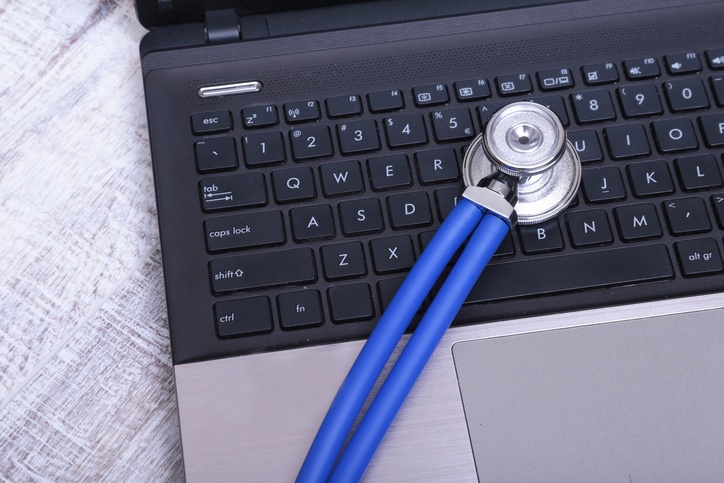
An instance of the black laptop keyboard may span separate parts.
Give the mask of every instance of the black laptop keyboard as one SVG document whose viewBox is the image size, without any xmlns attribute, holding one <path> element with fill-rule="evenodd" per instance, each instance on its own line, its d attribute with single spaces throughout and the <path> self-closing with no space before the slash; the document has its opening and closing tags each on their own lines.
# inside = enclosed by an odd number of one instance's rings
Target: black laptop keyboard
<svg viewBox="0 0 724 483">
<path fill-rule="evenodd" d="M 187 281 L 207 286 L 213 297 L 202 323 L 214 328 L 220 341 L 246 339 L 244 352 L 360 338 L 367 335 L 426 244 L 462 193 L 461 163 L 465 149 L 495 111 L 510 101 L 528 100 L 546 105 L 560 117 L 583 164 L 581 189 L 572 206 L 559 217 L 539 225 L 517 227 L 503 243 L 454 323 L 458 324 L 717 291 L 724 287 L 722 252 L 724 213 L 722 158 L 724 140 L 724 48 L 578 65 L 563 65 L 534 72 L 521 71 L 441 82 L 380 86 L 368 91 L 244 105 L 241 96 L 232 97 L 228 105 L 193 114 L 190 125 L 199 179 L 198 194 L 207 251 L 202 258 L 208 267 L 209 279 Z"/>
</svg>

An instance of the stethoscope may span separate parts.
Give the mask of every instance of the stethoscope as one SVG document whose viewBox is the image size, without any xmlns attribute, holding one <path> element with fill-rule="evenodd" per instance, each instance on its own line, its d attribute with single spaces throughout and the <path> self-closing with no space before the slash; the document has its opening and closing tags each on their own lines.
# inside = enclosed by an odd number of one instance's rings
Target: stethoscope
<svg viewBox="0 0 724 483">
<path fill-rule="evenodd" d="M 509 231 L 517 224 L 525 225 L 543 222 L 555 216 L 568 206 L 576 194 L 581 179 L 581 166 L 576 151 L 566 138 L 565 129 L 556 115 L 544 106 L 530 102 L 516 102 L 503 107 L 492 116 L 482 133 L 476 137 L 466 152 L 462 168 L 466 188 L 457 204 L 442 224 L 411 270 L 371 334 L 337 393 L 310 449 L 296 482 L 359 481 L 392 422 L 421 372 L 485 267 Z M 386 378 L 340 456 L 340 452 L 359 413 L 388 360 L 424 300 L 454 255 L 467 240 L 464 249 Z"/>
</svg>

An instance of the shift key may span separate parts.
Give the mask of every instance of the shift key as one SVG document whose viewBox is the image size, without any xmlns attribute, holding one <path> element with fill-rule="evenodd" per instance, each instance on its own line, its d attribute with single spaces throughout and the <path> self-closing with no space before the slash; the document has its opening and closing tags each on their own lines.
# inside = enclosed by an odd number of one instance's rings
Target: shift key
<svg viewBox="0 0 724 483">
<path fill-rule="evenodd" d="M 212 286 L 214 293 L 218 294 L 274 286 L 300 284 L 316 281 L 316 272 L 314 255 L 312 248 L 300 248 L 296 249 L 276 251 L 259 254 L 250 254 L 216 259 L 209 261 L 209 267 Z"/>
</svg>

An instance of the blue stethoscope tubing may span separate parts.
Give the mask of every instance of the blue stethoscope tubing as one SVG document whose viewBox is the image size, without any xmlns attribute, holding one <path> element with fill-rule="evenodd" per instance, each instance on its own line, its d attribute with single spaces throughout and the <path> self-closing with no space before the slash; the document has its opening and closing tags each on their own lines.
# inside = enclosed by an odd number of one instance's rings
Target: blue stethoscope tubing
<svg viewBox="0 0 724 483">
<path fill-rule="evenodd" d="M 332 481 L 357 481 L 361 478 L 386 432 L 430 357 L 485 267 L 510 229 L 509 223 L 496 216 L 486 213 L 486 209 L 462 197 L 439 229 L 409 273 L 362 349 L 335 397 L 319 429 L 297 478 L 297 483 Z M 405 347 L 336 465 L 338 455 L 364 403 L 388 360 L 415 314 L 453 256 L 469 237 L 466 247 Z"/>
</svg>

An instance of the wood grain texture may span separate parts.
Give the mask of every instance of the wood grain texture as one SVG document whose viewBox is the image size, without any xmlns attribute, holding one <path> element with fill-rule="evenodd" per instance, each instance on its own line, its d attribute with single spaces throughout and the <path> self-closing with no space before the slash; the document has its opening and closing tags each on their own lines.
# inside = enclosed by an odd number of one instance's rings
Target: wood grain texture
<svg viewBox="0 0 724 483">
<path fill-rule="evenodd" d="M 131 0 L 0 1 L 0 276 L 0 481 L 175 481 L 183 478 L 161 268 L 138 46 L 144 31 L 137 22 Z"/>
</svg>

